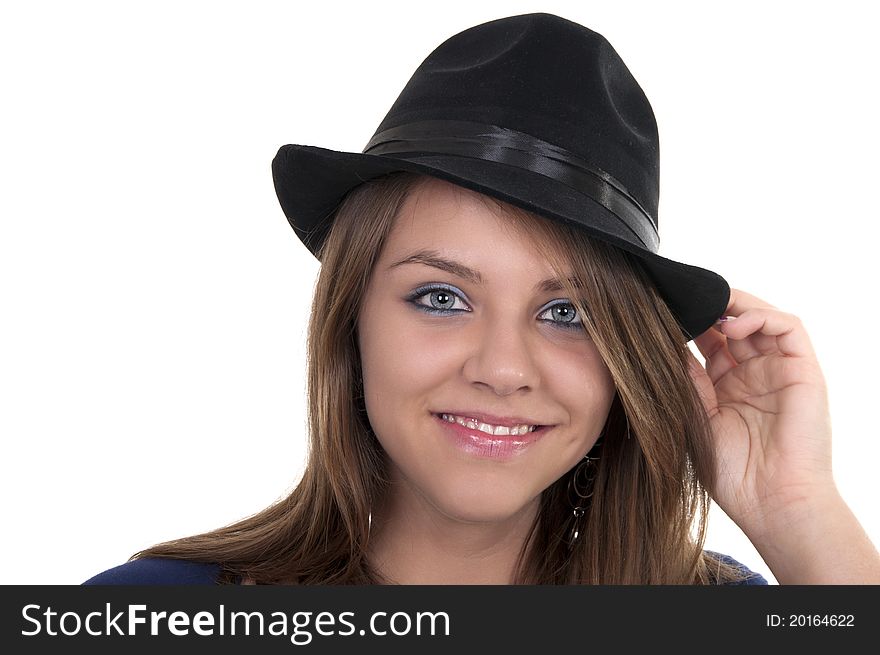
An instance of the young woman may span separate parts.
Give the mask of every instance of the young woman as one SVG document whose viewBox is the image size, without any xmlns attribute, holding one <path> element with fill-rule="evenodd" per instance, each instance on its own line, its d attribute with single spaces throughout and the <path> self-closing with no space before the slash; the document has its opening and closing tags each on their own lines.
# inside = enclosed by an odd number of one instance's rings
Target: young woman
<svg viewBox="0 0 880 655">
<path fill-rule="evenodd" d="M 308 335 L 309 459 L 303 478 L 289 496 L 252 517 L 215 531 L 154 546 L 89 583 L 179 582 L 285 584 L 762 584 L 766 581 L 729 557 L 703 549 L 709 501 L 713 499 L 751 539 L 781 584 L 880 582 L 880 556 L 838 493 L 830 469 L 830 422 L 824 379 L 807 335 L 797 318 L 728 285 L 718 274 L 657 255 L 658 148 L 656 123 L 646 96 L 603 36 L 557 16 L 533 13 L 480 24 L 445 41 L 419 67 L 362 153 L 343 153 L 307 146 L 283 146 L 272 166 L 279 200 L 296 234 L 321 262 Z M 692 339 L 706 359 L 705 369 L 687 348 Z"/>
</svg>

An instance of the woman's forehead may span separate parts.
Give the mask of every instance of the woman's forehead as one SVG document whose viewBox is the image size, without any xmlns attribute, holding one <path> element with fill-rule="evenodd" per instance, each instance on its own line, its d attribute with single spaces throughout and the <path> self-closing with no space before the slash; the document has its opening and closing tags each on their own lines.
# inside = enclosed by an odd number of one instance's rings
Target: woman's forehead
<svg viewBox="0 0 880 655">
<path fill-rule="evenodd" d="M 541 279 L 536 288 L 540 293 L 561 289 L 556 272 L 536 245 L 540 235 L 529 227 L 529 217 L 514 220 L 501 204 L 487 207 L 483 200 L 490 197 L 450 184 L 435 186 L 422 196 L 411 196 L 401 209 L 383 252 L 381 267 L 387 272 L 411 268 L 403 264 L 420 264 L 442 270 L 479 286 L 495 276 L 493 270 L 508 278 L 514 271 L 520 279 Z M 562 275 L 574 279 L 565 257 L 561 252 Z"/>
<path fill-rule="evenodd" d="M 540 237 L 537 228 L 538 219 L 533 217 L 527 212 L 495 198 L 441 179 L 423 175 L 407 196 L 396 217 L 392 235 L 402 239 L 430 238 L 435 234 L 449 233 L 463 240 L 474 237 L 476 233 L 492 233 L 533 243 Z"/>
</svg>

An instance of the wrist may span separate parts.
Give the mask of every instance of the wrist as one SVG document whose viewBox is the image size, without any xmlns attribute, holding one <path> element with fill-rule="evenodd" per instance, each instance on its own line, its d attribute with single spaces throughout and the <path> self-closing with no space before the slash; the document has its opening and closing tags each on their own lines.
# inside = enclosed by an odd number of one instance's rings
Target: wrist
<svg viewBox="0 0 880 655">
<path fill-rule="evenodd" d="M 837 489 L 833 487 L 767 510 L 759 530 L 744 530 L 780 584 L 880 584 L 880 556 Z"/>
<path fill-rule="evenodd" d="M 765 542 L 776 543 L 782 539 L 814 530 L 828 517 L 837 515 L 846 504 L 833 481 L 825 484 L 807 487 L 787 494 L 784 498 L 779 496 L 766 500 L 746 517 L 737 522 L 753 543 Z"/>
</svg>

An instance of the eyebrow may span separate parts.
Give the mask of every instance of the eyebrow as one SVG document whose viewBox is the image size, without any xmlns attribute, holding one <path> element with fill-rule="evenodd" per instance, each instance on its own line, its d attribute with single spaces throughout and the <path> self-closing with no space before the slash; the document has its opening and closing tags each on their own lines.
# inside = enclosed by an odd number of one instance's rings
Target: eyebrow
<svg viewBox="0 0 880 655">
<path fill-rule="evenodd" d="M 413 263 L 422 264 L 437 268 L 478 285 L 484 283 L 481 274 L 477 271 L 468 267 L 461 263 L 443 257 L 436 250 L 422 249 L 411 254 L 403 259 L 388 266 L 387 271 L 404 264 Z M 563 290 L 564 288 L 558 278 L 548 278 L 537 283 L 534 288 L 534 292 L 547 292 Z M 582 287 L 579 280 L 570 276 L 569 280 L 577 289 Z"/>
</svg>

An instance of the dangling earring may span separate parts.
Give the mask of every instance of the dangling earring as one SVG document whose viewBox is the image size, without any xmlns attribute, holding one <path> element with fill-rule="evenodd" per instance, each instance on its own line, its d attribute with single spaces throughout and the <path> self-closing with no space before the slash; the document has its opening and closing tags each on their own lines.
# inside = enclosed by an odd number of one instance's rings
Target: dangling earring
<svg viewBox="0 0 880 655">
<path fill-rule="evenodd" d="M 581 461 L 569 479 L 568 490 L 569 499 L 572 507 L 573 523 L 568 540 L 569 549 L 573 547 L 580 535 L 580 521 L 585 512 L 587 501 L 593 494 L 592 487 L 596 472 L 598 457 L 590 457 L 588 453 Z M 601 444 L 602 440 L 601 435 L 592 448 Z"/>
</svg>

